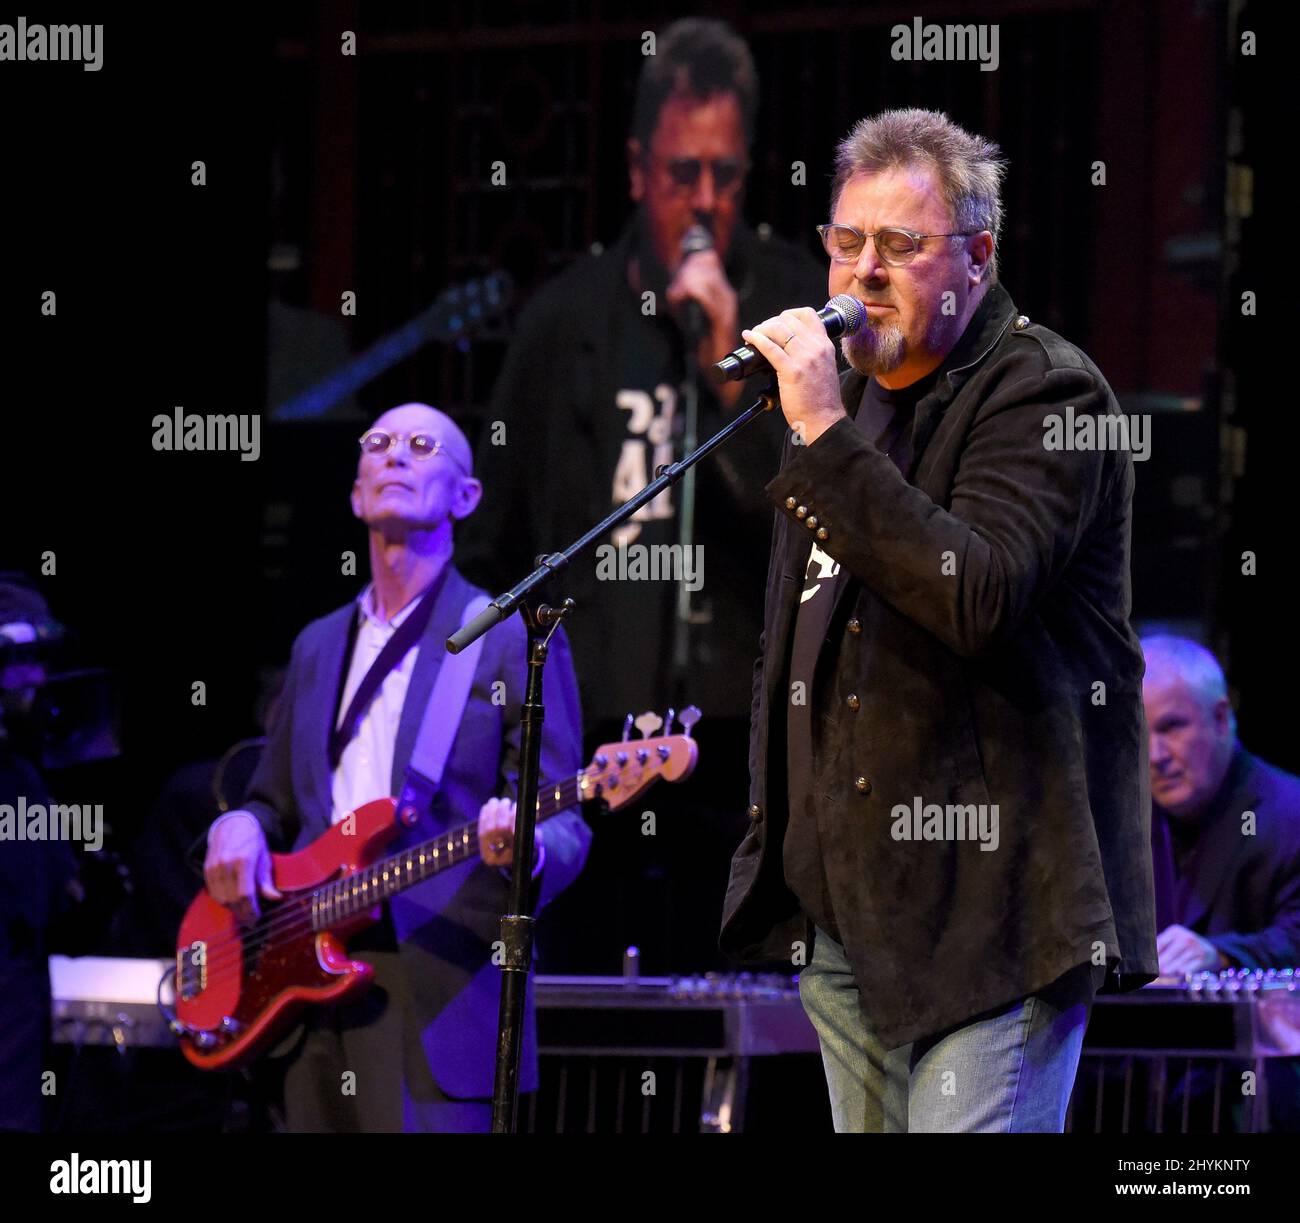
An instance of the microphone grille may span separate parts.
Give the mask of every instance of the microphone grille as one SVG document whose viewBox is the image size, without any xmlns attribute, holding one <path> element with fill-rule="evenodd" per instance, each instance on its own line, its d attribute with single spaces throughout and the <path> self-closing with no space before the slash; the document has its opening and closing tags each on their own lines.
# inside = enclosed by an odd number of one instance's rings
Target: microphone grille
<svg viewBox="0 0 1300 1223">
<path fill-rule="evenodd" d="M 683 258 L 692 254 L 713 249 L 714 244 L 712 235 L 708 228 L 702 224 L 696 223 L 689 227 L 683 237 L 681 245 L 681 253 Z"/>
<path fill-rule="evenodd" d="M 827 304 L 827 308 L 836 310 L 844 319 L 844 329 L 842 334 L 851 335 L 857 332 L 865 321 L 866 315 L 865 309 L 860 301 L 851 295 L 841 294 L 832 298 Z"/>
</svg>

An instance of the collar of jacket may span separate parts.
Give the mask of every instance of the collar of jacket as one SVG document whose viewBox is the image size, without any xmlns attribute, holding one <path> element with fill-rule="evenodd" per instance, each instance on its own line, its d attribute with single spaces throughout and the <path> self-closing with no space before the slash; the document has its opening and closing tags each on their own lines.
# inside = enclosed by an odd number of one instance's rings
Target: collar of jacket
<svg viewBox="0 0 1300 1223">
<path fill-rule="evenodd" d="M 994 283 L 985 295 L 958 341 L 942 362 L 934 388 L 917 405 L 913 428 L 912 463 L 913 468 L 937 425 L 939 417 L 961 388 L 998 344 L 1017 314 L 1015 304 L 1001 283 Z M 841 388 L 843 405 L 850 416 L 856 415 L 867 377 L 851 369 L 843 377 Z"/>
</svg>

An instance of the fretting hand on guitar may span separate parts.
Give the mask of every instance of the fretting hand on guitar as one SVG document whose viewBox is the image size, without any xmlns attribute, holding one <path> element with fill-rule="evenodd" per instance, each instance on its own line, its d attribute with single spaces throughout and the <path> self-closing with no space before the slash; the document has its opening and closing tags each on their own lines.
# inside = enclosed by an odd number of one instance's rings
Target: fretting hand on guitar
<svg viewBox="0 0 1300 1223">
<path fill-rule="evenodd" d="M 488 800 L 481 809 L 478 824 L 479 849 L 480 855 L 487 864 L 503 868 L 512 866 L 513 860 L 513 848 L 516 804 L 510 799 L 499 798 Z"/>
</svg>

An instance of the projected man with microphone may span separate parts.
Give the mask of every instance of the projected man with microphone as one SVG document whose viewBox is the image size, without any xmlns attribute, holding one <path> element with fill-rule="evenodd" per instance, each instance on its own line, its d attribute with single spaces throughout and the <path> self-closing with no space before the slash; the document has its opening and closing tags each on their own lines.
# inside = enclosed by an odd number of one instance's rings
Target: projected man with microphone
<svg viewBox="0 0 1300 1223">
<path fill-rule="evenodd" d="M 507 588 L 530 570 L 536 554 L 563 546 L 651 481 L 658 466 L 680 458 L 687 351 L 705 369 L 739 344 L 742 321 L 765 317 L 792 303 L 819 306 L 825 299 L 822 272 L 811 253 L 743 220 L 744 189 L 758 106 L 758 80 L 747 44 L 722 22 L 691 18 L 659 30 L 652 54 L 643 54 L 626 154 L 629 195 L 636 208 L 620 237 L 603 251 L 580 259 L 537 293 L 523 312 L 487 414 L 487 426 L 475 460 L 487 487 L 476 537 L 459 562 L 493 591 Z M 693 598 L 691 701 L 702 707 L 714 729 L 723 718 L 735 719 L 739 744 L 749 715 L 748 676 L 762 601 L 762 560 L 770 535 L 771 511 L 761 486 L 777 470 L 780 431 L 754 428 L 698 471 L 694 540 L 703 547 L 704 586 Z M 571 631 L 589 731 L 618 730 L 627 711 L 679 701 L 671 686 L 678 589 L 672 581 L 602 581 L 590 553 L 564 579 L 580 610 Z M 652 501 L 607 542 L 634 550 L 676 546 L 681 538 L 681 486 Z M 699 437 L 709 436 L 762 386 L 716 388 L 705 375 L 699 393 Z"/>
<path fill-rule="evenodd" d="M 487 412 L 476 460 L 486 491 L 474 537 L 457 557 L 466 574 L 493 591 L 504 590 L 532 569 L 536 554 L 561 548 L 650 482 L 657 467 L 683 457 L 688 351 L 703 369 L 741 343 L 740 326 L 793 304 L 822 305 L 825 275 L 807 243 L 796 245 L 744 220 L 744 192 L 758 112 L 758 80 L 747 44 L 721 22 L 690 18 L 658 30 L 653 49 L 638 37 L 635 55 L 640 66 L 625 163 L 602 166 L 606 175 L 626 174 L 633 210 L 621 234 L 602 251 L 582 256 L 534 295 L 522 313 Z M 597 840 L 591 869 L 552 918 L 552 970 L 605 971 L 634 942 L 655 972 L 675 968 L 690 972 L 724 965 L 715 944 L 719 880 L 741 821 L 730 779 L 745 772 L 750 670 L 761 623 L 764 566 L 773 516 L 762 486 L 778 468 L 781 432 L 772 419 L 748 430 L 696 471 L 692 545 L 684 550 L 684 483 L 659 497 L 565 572 L 562 588 L 579 606 L 569 630 L 591 743 L 618 737 L 626 713 L 693 702 L 707 714 L 708 751 L 692 794 L 657 799 L 658 835 L 619 842 L 614 828 Z M 698 436 L 706 439 L 753 399 L 762 385 L 716 389 L 706 374 L 697 380 Z M 688 804 L 690 818 L 674 819 L 671 804 Z M 653 563 L 671 550 L 675 564 Z"/>
<path fill-rule="evenodd" d="M 841 379 L 828 329 L 810 308 L 785 309 L 742 334 L 777 373 L 787 439 L 780 473 L 766 488 L 779 514 L 768 573 L 763 652 L 754 672 L 750 830 L 735 855 L 724 913 L 723 946 L 745 959 L 795 962 L 804 1006 L 818 1030 L 836 1128 L 842 1131 L 1061 1131 L 1095 990 L 1138 987 L 1157 974 L 1139 643 L 1129 625 L 1132 456 L 1123 450 L 1063 451 L 1044 446 L 1045 424 L 1071 404 L 1077 415 L 1120 412 L 1104 376 L 1081 350 L 1019 312 L 996 276 L 1004 165 L 996 146 L 929 110 L 899 110 L 859 122 L 837 150 L 829 223 L 819 227 L 829 260 L 828 290 L 858 298 L 868 318 L 840 341 L 851 370 Z"/>
</svg>

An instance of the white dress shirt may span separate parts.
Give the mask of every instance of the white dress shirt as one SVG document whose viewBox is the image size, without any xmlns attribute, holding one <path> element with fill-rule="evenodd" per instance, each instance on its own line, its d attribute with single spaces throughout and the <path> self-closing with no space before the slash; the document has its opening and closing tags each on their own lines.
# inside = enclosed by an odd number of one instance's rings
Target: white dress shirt
<svg viewBox="0 0 1300 1223">
<path fill-rule="evenodd" d="M 402 709 L 419 648 L 417 640 L 383 680 L 358 725 L 356 733 L 344 749 L 332 777 L 332 824 L 336 824 L 362 805 L 391 794 L 393 758 Z M 374 601 L 374 587 L 371 583 L 358 598 L 362 616 L 335 724 L 340 725 L 362 680 L 396 629 L 410 616 L 419 602 L 418 596 L 386 623 L 377 612 Z"/>
<path fill-rule="evenodd" d="M 387 675 L 342 754 L 333 775 L 331 824 L 336 824 L 365 803 L 390 795 L 394 751 L 402 709 L 419 648 L 417 641 Z M 396 630 L 420 602 L 417 597 L 387 623 L 376 613 L 372 584 L 364 590 L 358 600 L 363 617 L 358 632 L 336 722 L 340 724 L 369 667 Z M 540 875 L 545 861 L 545 844 L 539 831 L 533 877 Z M 511 868 L 500 867 L 501 873 L 509 879 Z"/>
</svg>

